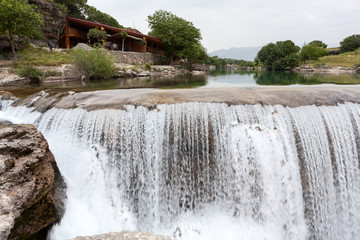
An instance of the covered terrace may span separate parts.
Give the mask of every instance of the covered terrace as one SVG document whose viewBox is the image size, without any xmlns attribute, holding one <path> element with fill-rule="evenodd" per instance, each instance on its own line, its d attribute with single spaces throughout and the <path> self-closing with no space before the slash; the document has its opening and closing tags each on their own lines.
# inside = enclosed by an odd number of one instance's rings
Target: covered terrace
<svg viewBox="0 0 360 240">
<path fill-rule="evenodd" d="M 97 28 L 104 31 L 108 34 L 108 38 L 104 44 L 105 47 L 112 50 L 122 50 L 122 43 L 121 32 L 123 31 L 127 33 L 127 36 L 124 43 L 124 51 L 137 52 L 143 53 L 147 52 L 155 54 L 164 55 L 164 45 L 160 39 L 155 37 L 143 34 L 135 29 L 123 29 L 110 26 L 99 23 L 93 22 L 88 21 L 71 17 L 66 17 L 66 21 L 64 31 L 62 35 L 59 40 L 59 47 L 69 49 L 75 46 L 79 43 L 88 43 L 89 41 L 87 37 L 87 34 L 90 29 Z M 141 44 L 142 40 L 146 40 L 146 45 Z"/>
</svg>

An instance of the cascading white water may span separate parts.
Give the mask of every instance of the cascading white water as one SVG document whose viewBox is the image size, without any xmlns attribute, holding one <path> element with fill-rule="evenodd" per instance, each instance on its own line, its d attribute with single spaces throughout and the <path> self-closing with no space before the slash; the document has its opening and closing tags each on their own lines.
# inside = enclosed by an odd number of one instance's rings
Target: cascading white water
<svg viewBox="0 0 360 240">
<path fill-rule="evenodd" d="M 142 107 L 126 106 L 126 110 L 99 110 L 89 112 L 81 108 L 64 110 L 53 108 L 42 114 L 25 107 L 11 107 L 11 101 L 0 101 L 0 117 L 17 122 L 34 123 L 46 138 L 67 184 L 67 201 L 65 214 L 60 224 L 54 227 L 50 235 L 50 239 L 65 239 L 81 235 L 88 235 L 112 231 L 131 230 L 149 231 L 187 240 L 198 239 L 356 239 L 360 238 L 360 171 L 359 164 L 360 142 L 360 105 L 348 103 L 335 106 L 290 108 L 279 106 L 228 106 L 224 104 L 198 103 L 185 103 L 159 106 L 152 111 Z"/>
</svg>

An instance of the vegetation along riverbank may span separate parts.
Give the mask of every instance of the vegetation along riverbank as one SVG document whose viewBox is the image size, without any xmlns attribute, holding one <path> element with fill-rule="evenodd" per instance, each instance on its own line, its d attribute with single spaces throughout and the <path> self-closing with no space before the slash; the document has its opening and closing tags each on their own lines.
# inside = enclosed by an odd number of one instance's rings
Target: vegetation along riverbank
<svg viewBox="0 0 360 240">
<path fill-rule="evenodd" d="M 120 25 L 114 18 L 87 5 L 75 5 L 59 0 L 54 3 L 49 1 L 32 1 L 30 5 L 25 1 L 12 1 L 1 1 L 2 6 L 1 15 L 5 19 L 11 17 L 11 11 L 20 11 L 27 12 L 26 18 L 19 18 L 17 24 L 1 23 L 1 31 L 0 44 L 2 60 L 0 64 L 0 85 L 17 84 L 27 82 L 67 80 L 82 80 L 127 77 L 139 77 L 157 74 L 169 75 L 190 72 L 201 74 L 216 68 L 226 68 L 234 70 L 293 70 L 304 73 L 313 72 L 342 73 L 355 73 L 360 71 L 359 35 L 353 35 L 346 38 L 341 42 L 338 52 L 327 49 L 327 45 L 321 41 L 316 40 L 306 44 L 301 48 L 295 45 L 291 40 L 269 43 L 260 50 L 253 62 L 249 61 L 230 59 L 223 59 L 216 56 L 209 56 L 206 50 L 201 44 L 202 37 L 199 29 L 190 22 L 168 11 L 160 10 L 149 16 L 148 21 L 151 31 L 146 35 L 141 35 L 142 39 L 131 35 L 134 30 Z M 66 31 L 81 31 L 74 28 L 65 29 L 68 21 L 86 26 L 89 31 L 83 33 L 85 38 L 71 50 L 75 43 Z M 50 28 L 57 29 L 57 37 L 51 32 Z M 159 41 L 157 47 L 150 41 Z M 48 12 L 56 12 L 50 18 Z M 87 11 L 80 11 L 83 7 Z M 65 48 L 60 48 L 63 43 Z"/>
</svg>

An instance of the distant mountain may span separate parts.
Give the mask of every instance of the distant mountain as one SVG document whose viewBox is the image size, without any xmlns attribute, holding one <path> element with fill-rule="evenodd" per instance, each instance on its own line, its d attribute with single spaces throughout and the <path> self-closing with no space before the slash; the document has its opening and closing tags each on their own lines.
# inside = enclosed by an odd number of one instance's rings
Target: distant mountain
<svg viewBox="0 0 360 240">
<path fill-rule="evenodd" d="M 217 56 L 221 58 L 244 59 L 242 60 L 253 61 L 261 47 L 242 47 L 238 48 L 232 47 L 234 48 L 227 49 L 223 49 L 219 50 L 209 53 L 211 57 L 212 56 Z"/>
</svg>

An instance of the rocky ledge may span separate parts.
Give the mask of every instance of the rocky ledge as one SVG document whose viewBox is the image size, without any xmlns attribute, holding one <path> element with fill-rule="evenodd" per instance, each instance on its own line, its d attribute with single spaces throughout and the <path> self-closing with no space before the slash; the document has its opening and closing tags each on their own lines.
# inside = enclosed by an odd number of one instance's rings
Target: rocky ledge
<svg viewBox="0 0 360 240">
<path fill-rule="evenodd" d="M 146 233 L 131 231 L 121 231 L 123 232 L 115 233 L 111 233 L 89 236 L 77 237 L 70 240 L 172 240 L 170 237 L 166 236 L 157 235 L 150 233 Z"/>
<path fill-rule="evenodd" d="M 347 68 L 338 66 L 339 67 L 335 67 L 324 65 L 303 65 L 299 67 L 294 69 L 294 71 L 302 73 L 323 73 L 342 74 L 346 73 L 349 74 L 360 73 L 360 64 L 357 64 L 352 67 Z"/>
<path fill-rule="evenodd" d="M 53 156 L 48 147 L 48 143 L 33 125 L 13 125 L 9 123 L 0 122 L 0 239 L 46 239 L 47 233 L 52 224 L 59 221 L 63 213 L 64 206 L 63 203 L 65 186 Z"/>
</svg>

